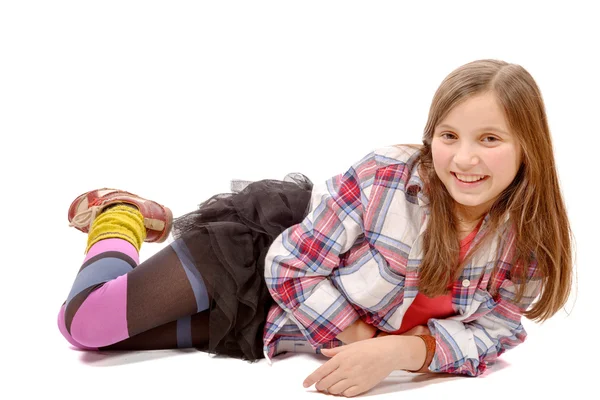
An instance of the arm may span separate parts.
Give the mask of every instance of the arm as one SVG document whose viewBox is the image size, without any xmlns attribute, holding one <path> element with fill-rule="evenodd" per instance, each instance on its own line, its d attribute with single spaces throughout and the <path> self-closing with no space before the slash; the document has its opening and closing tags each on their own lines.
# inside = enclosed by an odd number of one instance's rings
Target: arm
<svg viewBox="0 0 600 400">
<path fill-rule="evenodd" d="M 392 357 L 394 361 L 394 370 L 402 370 L 414 372 L 425 372 L 424 370 L 428 366 L 424 366 L 427 357 L 427 348 L 424 340 L 415 335 L 388 335 L 387 337 L 383 337 L 378 340 L 388 341 L 389 345 L 389 353 L 394 355 Z"/>
<path fill-rule="evenodd" d="M 326 184 L 313 188 L 310 211 L 302 222 L 287 229 L 278 236 L 267 252 L 265 260 L 265 281 L 271 295 L 277 304 L 284 309 L 299 327 L 311 345 L 315 348 L 334 339 L 341 333 L 340 340 L 354 340 L 362 335 L 362 325 L 358 322 L 359 316 L 353 307 L 327 277 L 340 265 L 340 255 L 350 249 L 363 230 L 363 202 L 366 197 L 360 186 L 358 175 L 362 164 L 360 163 L 347 171 L 328 180 Z"/>
<path fill-rule="evenodd" d="M 540 290 L 540 280 L 536 278 L 528 281 L 524 297 L 518 306 L 514 300 L 517 287 L 512 281 L 506 280 L 502 283 L 499 298 L 492 310 L 474 321 L 468 323 L 452 320 L 444 320 L 430 319 L 429 324 L 433 329 L 433 333 L 426 326 L 418 326 L 400 335 L 390 335 L 384 332 L 377 335 L 378 338 L 386 337 L 386 353 L 392 354 L 395 361 L 394 368 L 415 372 L 443 372 L 473 376 L 480 375 L 486 368 L 487 364 L 492 362 L 505 351 L 516 346 L 525 340 L 526 334 L 520 322 L 522 314 L 537 296 Z M 475 348 L 468 345 L 474 342 Z"/>
<path fill-rule="evenodd" d="M 490 306 L 487 302 L 470 317 L 477 318 L 478 323 L 464 323 L 454 320 L 440 320 L 439 322 L 451 322 L 456 331 L 451 331 L 450 336 L 439 336 L 440 331 L 421 337 L 406 335 L 388 335 L 369 340 L 363 340 L 344 346 L 321 350 L 324 355 L 332 358 L 307 377 L 303 384 L 305 388 L 314 384 L 317 390 L 351 397 L 367 391 L 382 381 L 394 370 L 405 370 L 417 372 L 444 372 L 469 375 L 479 375 L 485 368 L 486 363 L 495 358 L 503 351 L 517 344 L 511 344 L 510 337 L 518 337 L 521 331 L 520 316 L 525 304 L 529 304 L 536 298 L 539 291 L 539 279 L 530 279 L 527 283 L 524 301 L 518 305 L 514 299 L 516 285 L 511 281 L 505 280 L 502 284 L 500 292 L 500 300 L 492 306 L 492 312 L 483 310 Z M 503 323 L 507 316 L 502 309 L 519 309 L 517 323 L 509 322 Z M 493 346 L 486 347 L 479 345 L 482 340 L 480 335 L 487 335 Z M 451 348 L 452 353 L 447 353 L 445 339 L 456 345 Z M 451 361 L 445 363 L 443 368 L 439 368 L 439 360 L 443 357 Z M 460 341 L 465 334 L 470 336 L 470 342 Z M 485 318 L 492 322 L 485 327 L 481 323 Z M 495 332 L 503 332 L 504 335 L 495 336 Z M 469 345 L 477 341 L 475 349 Z M 475 354 L 464 353 L 475 350 Z"/>
<path fill-rule="evenodd" d="M 448 319 L 444 320 L 431 319 L 427 325 L 436 341 L 436 350 L 429 368 L 430 372 L 444 372 L 474 376 L 480 375 L 486 368 L 487 364 L 497 359 L 503 352 L 516 346 L 524 341 L 526 337 L 526 333 L 521 323 L 522 314 L 532 303 L 539 294 L 541 289 L 541 278 L 534 275 L 536 263 L 532 263 L 529 269 L 529 280 L 524 283 L 526 287 L 523 297 L 519 303 L 514 300 L 519 286 L 514 280 L 504 279 L 501 283 L 497 300 L 491 298 L 479 307 L 484 310 L 476 313 L 482 315 L 467 323 Z"/>
</svg>

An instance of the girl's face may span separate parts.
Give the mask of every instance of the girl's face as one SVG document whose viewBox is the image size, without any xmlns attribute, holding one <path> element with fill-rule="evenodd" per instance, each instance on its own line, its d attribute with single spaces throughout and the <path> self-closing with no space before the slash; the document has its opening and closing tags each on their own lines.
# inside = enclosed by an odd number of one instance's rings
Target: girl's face
<svg viewBox="0 0 600 400">
<path fill-rule="evenodd" d="M 473 96 L 453 108 L 446 117 L 436 126 L 431 146 L 434 167 L 438 176 L 454 200 L 465 207 L 475 215 L 482 215 L 487 212 L 497 197 L 514 179 L 521 163 L 521 150 L 516 139 L 509 130 L 503 113 L 492 92 Z"/>
</svg>

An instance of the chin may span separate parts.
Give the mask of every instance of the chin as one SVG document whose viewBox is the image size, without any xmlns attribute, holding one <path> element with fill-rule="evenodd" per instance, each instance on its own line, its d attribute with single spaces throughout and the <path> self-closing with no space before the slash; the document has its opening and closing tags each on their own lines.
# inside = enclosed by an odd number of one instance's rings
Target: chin
<svg viewBox="0 0 600 400">
<path fill-rule="evenodd" d="M 457 203 L 466 207 L 479 207 L 487 203 L 487 201 L 480 200 L 476 199 L 466 199 L 462 196 L 454 196 L 451 194 L 452 197 Z"/>
<path fill-rule="evenodd" d="M 457 203 L 463 206 L 468 207 L 478 207 L 483 205 L 483 203 L 479 202 L 469 202 L 457 201 L 455 200 Z"/>
<path fill-rule="evenodd" d="M 486 212 L 490 210 L 493 204 L 495 199 L 487 199 L 476 201 L 459 201 L 455 199 L 456 202 L 461 205 L 467 208 L 473 209 L 473 211 L 482 212 L 486 210 L 488 210 Z"/>
</svg>

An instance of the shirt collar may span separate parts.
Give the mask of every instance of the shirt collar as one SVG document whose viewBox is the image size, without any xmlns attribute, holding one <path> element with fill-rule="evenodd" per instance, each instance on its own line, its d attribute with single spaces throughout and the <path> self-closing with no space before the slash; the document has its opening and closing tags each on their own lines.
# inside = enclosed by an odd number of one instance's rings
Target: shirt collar
<svg viewBox="0 0 600 400">
<path fill-rule="evenodd" d="M 407 183 L 406 188 L 406 192 L 411 195 L 417 196 L 419 206 L 424 207 L 429 205 L 429 198 L 425 194 L 423 189 L 424 185 L 422 180 L 419 174 L 419 167 L 420 163 L 416 162 L 420 152 L 416 151 L 410 158 L 407 163 L 407 166 L 410 168 L 411 174 Z"/>
</svg>

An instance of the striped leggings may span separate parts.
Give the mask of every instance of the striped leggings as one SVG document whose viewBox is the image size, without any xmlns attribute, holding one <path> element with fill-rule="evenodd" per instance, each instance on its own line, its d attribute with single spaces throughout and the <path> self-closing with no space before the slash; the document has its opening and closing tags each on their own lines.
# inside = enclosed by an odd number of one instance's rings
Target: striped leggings
<svg viewBox="0 0 600 400">
<path fill-rule="evenodd" d="M 111 238 L 99 241 L 90 248 L 76 277 L 67 299 L 60 309 L 58 317 L 58 326 L 64 337 L 75 347 L 88 350 L 146 350 L 196 347 L 202 349 L 208 342 L 208 311 L 210 301 L 201 276 L 191 263 L 187 249 L 181 240 L 177 240 L 162 249 L 143 263 L 139 264 L 139 254 L 134 246 L 122 239 Z"/>
</svg>

